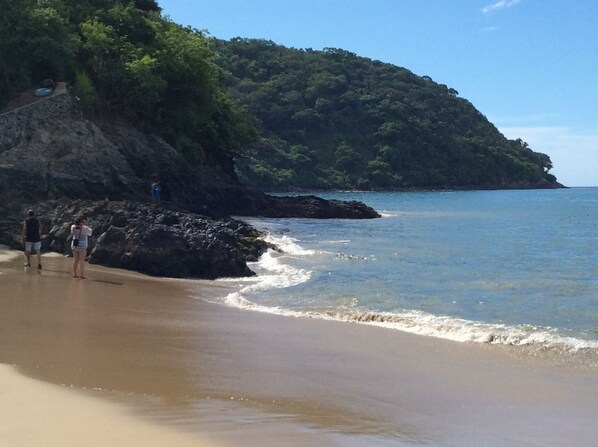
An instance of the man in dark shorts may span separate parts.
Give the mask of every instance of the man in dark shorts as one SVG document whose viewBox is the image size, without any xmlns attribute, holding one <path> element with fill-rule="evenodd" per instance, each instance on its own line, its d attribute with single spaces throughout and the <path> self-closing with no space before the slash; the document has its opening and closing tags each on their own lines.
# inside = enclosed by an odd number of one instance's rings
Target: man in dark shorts
<svg viewBox="0 0 598 447">
<path fill-rule="evenodd" d="M 21 235 L 21 242 L 25 245 L 26 267 L 30 267 L 30 260 L 31 252 L 34 251 L 37 253 L 38 269 L 42 270 L 41 259 L 41 227 L 39 219 L 35 217 L 35 213 L 33 209 L 29 209 L 27 213 L 28 218 L 24 222 Z"/>
</svg>

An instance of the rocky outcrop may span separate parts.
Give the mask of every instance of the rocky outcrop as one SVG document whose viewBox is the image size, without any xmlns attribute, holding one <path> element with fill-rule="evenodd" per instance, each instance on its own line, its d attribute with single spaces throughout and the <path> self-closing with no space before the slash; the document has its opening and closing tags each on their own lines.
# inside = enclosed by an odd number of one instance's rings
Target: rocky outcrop
<svg viewBox="0 0 598 447">
<path fill-rule="evenodd" d="M 55 180 L 60 197 L 71 198 L 147 201 L 153 176 L 160 179 L 164 200 L 198 213 L 214 216 L 237 215 L 291 217 L 338 217 L 363 218 L 380 217 L 370 208 L 320 200 L 273 197 L 257 191 L 250 191 L 236 181 L 232 163 L 221 160 L 210 165 L 192 166 L 178 152 L 159 137 L 141 132 L 130 126 L 115 122 L 93 123 L 79 111 L 78 100 L 64 88 L 43 100 L 0 114 L 0 187 L 18 193 L 27 202 L 36 202 L 44 197 L 44 177 L 48 161 L 53 163 Z"/>
<path fill-rule="evenodd" d="M 15 237 L 20 233 L 25 207 L 34 206 L 43 220 L 46 235 L 43 240 L 43 249 L 70 254 L 70 226 L 77 216 L 86 215 L 94 231 L 89 253 L 89 262 L 133 270 L 156 276 L 207 278 L 248 276 L 252 274 L 245 262 L 256 259 L 268 246 L 251 227 L 227 216 L 301 217 L 320 218 L 372 218 L 380 215 L 362 203 L 322 199 L 314 196 L 298 197 L 271 196 L 245 188 L 237 182 L 231 164 L 221 160 L 210 165 L 192 166 L 161 138 L 141 132 L 124 124 L 90 121 L 79 111 L 77 99 L 62 87 L 51 96 L 0 115 L 0 242 L 20 249 Z M 60 201 L 45 201 L 44 177 L 48 161 L 53 163 L 55 180 Z M 159 177 L 163 194 L 162 207 L 148 205 L 150 185 L 154 175 Z"/>
<path fill-rule="evenodd" d="M 73 202 L 67 201 L 49 202 L 37 209 L 45 231 L 42 244 L 44 249 L 70 255 L 70 227 L 77 216 L 85 216 L 94 233 L 88 250 L 90 263 L 132 270 L 156 276 L 214 279 L 220 277 L 235 277 L 250 276 L 254 274 L 247 266 L 247 261 L 255 261 L 270 245 L 260 239 L 260 233 L 245 223 L 230 218 L 217 220 L 180 210 L 171 210 L 134 202 L 114 202 L 77 200 Z"/>
<path fill-rule="evenodd" d="M 250 197 L 242 197 L 246 200 L 236 204 L 235 209 L 229 211 L 242 215 L 272 217 L 295 217 L 325 219 L 337 218 L 358 219 L 376 218 L 381 216 L 373 209 L 359 201 L 343 201 L 331 199 L 323 199 L 314 195 L 300 196 L 277 196 L 261 195 L 254 198 Z"/>
<path fill-rule="evenodd" d="M 88 251 L 90 263 L 132 270 L 155 276 L 180 277 L 210 279 L 222 277 L 238 277 L 254 275 L 247 265 L 247 261 L 256 261 L 266 249 L 275 247 L 262 240 L 259 232 L 241 221 L 227 217 L 213 218 L 179 209 L 132 201 L 114 201 L 70 200 L 63 199 L 55 201 L 44 201 L 37 204 L 35 209 L 42 223 L 42 250 L 70 255 L 70 228 L 76 217 L 85 216 L 93 230 Z M 277 217 L 276 213 L 286 216 L 300 216 L 318 218 L 343 217 L 348 218 L 361 217 L 368 212 L 367 207 L 359 202 L 328 201 L 314 196 L 288 198 L 274 197 L 278 204 L 273 203 L 269 208 L 271 217 Z M 23 209 L 9 213 L 4 213 L 0 221 L 0 243 L 22 250 L 18 237 L 25 213 Z"/>
</svg>

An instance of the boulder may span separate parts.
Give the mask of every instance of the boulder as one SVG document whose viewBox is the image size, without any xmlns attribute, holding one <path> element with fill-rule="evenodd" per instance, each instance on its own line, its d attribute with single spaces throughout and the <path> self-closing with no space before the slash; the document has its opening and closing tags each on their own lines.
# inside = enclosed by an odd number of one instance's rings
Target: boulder
<svg viewBox="0 0 598 447">
<path fill-rule="evenodd" d="M 361 202 L 355 201 L 344 201 L 332 199 L 327 200 L 313 195 L 304 196 L 282 197 L 272 196 L 269 200 L 272 204 L 264 213 L 269 217 L 302 217 L 322 219 L 342 218 L 349 219 L 357 219 L 376 218 L 381 216 L 375 210 Z"/>
<path fill-rule="evenodd" d="M 221 277 L 236 277 L 251 276 L 255 274 L 247 267 L 247 260 L 256 260 L 270 245 L 262 240 L 259 232 L 243 222 L 229 218 L 217 220 L 189 212 L 162 208 L 142 203 L 80 200 L 72 202 L 62 200 L 56 202 L 53 207 L 41 204 L 38 208 L 38 215 L 42 216 L 43 227 L 50 228 L 43 241 L 44 249 L 70 254 L 70 226 L 76 217 L 85 216 L 93 232 L 89 247 L 89 262 L 107 266 L 128 269 L 155 276 L 213 279 Z"/>
</svg>

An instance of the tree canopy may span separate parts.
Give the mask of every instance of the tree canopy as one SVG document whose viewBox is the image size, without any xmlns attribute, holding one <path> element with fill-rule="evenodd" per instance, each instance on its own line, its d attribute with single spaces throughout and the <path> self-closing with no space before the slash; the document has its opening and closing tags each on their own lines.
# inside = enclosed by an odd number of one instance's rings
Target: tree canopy
<svg viewBox="0 0 598 447">
<path fill-rule="evenodd" d="M 181 26 L 162 16 L 157 2 L 152 0 L 83 0 L 75 2 L 64 0 L 0 0 L 3 13 L 0 19 L 0 107 L 22 90 L 32 87 L 46 78 L 70 81 L 85 106 L 94 112 L 123 118 L 144 130 L 150 130 L 162 136 L 192 161 L 199 162 L 212 158 L 218 160 L 222 154 L 237 150 L 256 137 L 255 127 L 245 114 L 230 100 L 222 84 L 223 71 L 215 64 L 211 41 L 201 31 Z"/>
<path fill-rule="evenodd" d="M 556 184 L 549 156 L 532 151 L 524 141 L 506 139 L 472 104 L 459 96 L 456 90 L 400 67 L 362 57 L 341 49 L 329 48 L 320 51 L 285 48 L 270 41 L 237 38 L 227 41 L 215 39 L 196 29 L 179 25 L 163 15 L 156 0 L 0 0 L 0 108 L 18 93 L 37 85 L 45 78 L 69 82 L 86 110 L 99 116 L 123 119 L 146 131 L 160 135 L 191 162 L 222 165 L 238 154 L 237 171 L 242 181 L 263 188 L 347 188 L 370 189 L 416 188 L 475 188 L 547 181 Z"/>
<path fill-rule="evenodd" d="M 230 95 L 260 120 L 262 137 L 254 147 L 250 157 L 237 165 L 242 179 L 251 184 L 268 188 L 285 188 L 291 186 L 305 188 L 475 188 L 524 182 L 533 183 L 545 179 L 553 184 L 556 180 L 548 171 L 552 166 L 548 156 L 534 152 L 522 140 L 508 140 L 468 101 L 458 96 L 458 92 L 425 76 L 421 77 L 404 68 L 358 56 L 345 50 L 330 48 L 320 51 L 285 48 L 270 41 L 235 38 L 231 40 L 214 42 L 219 56 L 216 62 L 230 75 L 225 79 Z"/>
</svg>

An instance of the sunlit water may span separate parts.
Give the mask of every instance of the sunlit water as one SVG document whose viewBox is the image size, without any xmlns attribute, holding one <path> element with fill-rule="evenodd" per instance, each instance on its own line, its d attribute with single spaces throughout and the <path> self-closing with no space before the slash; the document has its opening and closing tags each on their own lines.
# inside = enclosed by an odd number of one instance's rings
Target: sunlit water
<svg viewBox="0 0 598 447">
<path fill-rule="evenodd" d="M 281 247 L 282 253 L 270 251 L 250 267 L 259 274 L 225 299 L 228 305 L 293 316 L 308 316 L 371 324 L 459 341 L 535 346 L 545 349 L 598 352 L 598 188 L 575 188 L 556 190 L 321 194 L 326 198 L 363 201 L 381 213 L 383 218 L 370 220 L 254 219 L 250 223 L 268 234 L 267 239 Z"/>
</svg>

